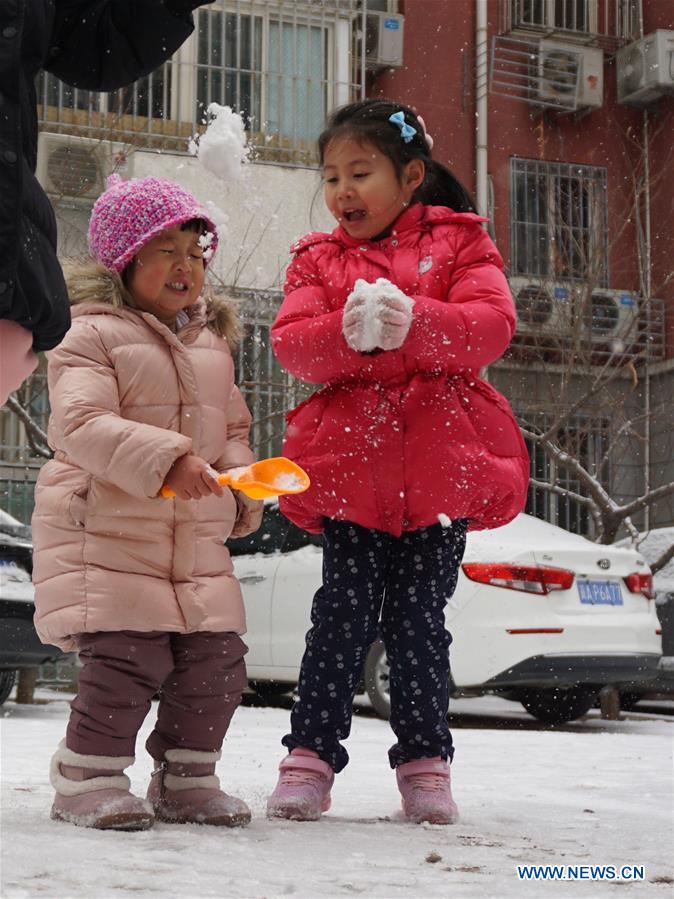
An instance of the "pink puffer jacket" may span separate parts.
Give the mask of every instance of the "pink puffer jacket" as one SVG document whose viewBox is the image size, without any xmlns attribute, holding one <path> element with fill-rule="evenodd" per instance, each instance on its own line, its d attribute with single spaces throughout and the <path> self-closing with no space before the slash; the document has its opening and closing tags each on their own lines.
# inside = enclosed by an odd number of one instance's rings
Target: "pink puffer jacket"
<svg viewBox="0 0 674 899">
<path fill-rule="evenodd" d="M 73 634 L 121 630 L 178 632 L 211 631 L 245 632 L 245 618 L 240 589 L 225 542 L 242 515 L 232 492 L 189 502 L 156 497 L 174 460 L 191 450 L 220 471 L 254 461 L 248 442 L 250 414 L 234 382 L 233 361 L 226 337 L 234 334 L 237 323 L 231 309 L 208 307 L 202 300 L 188 310 L 190 320 L 176 335 L 152 315 L 119 305 L 120 281 L 98 265 L 88 274 L 89 296 L 99 300 L 73 306 L 73 326 L 59 347 L 48 354 L 51 414 L 48 437 L 56 456 L 43 467 L 38 478 L 33 522 L 36 626 L 42 641 L 73 650 Z M 241 511 L 250 524 L 237 530 L 240 534 L 256 529 L 261 515 L 261 502 Z M 214 332 L 216 313 L 221 335 Z"/>
<path fill-rule="evenodd" d="M 525 506 L 529 476 L 529 459 L 521 433 L 506 399 L 478 376 L 478 370 L 501 356 L 512 338 L 516 322 L 514 305 L 498 251 L 474 214 L 415 204 L 399 217 L 390 236 L 380 241 L 356 241 L 340 227 L 330 234 L 317 233 L 306 236 L 294 248 L 295 256 L 287 271 L 284 300 L 272 330 L 273 348 L 282 366 L 301 379 L 326 385 L 289 414 L 283 452 L 306 469 L 312 481 L 308 492 L 281 498 L 281 510 L 299 526 L 318 533 L 326 516 L 395 534 L 436 524 L 445 517 L 468 519 L 470 529 L 495 528 L 513 519 Z M 401 349 L 361 354 L 349 348 L 342 333 L 343 307 L 358 277 L 370 283 L 385 277 L 414 299 L 412 326 Z"/>
</svg>

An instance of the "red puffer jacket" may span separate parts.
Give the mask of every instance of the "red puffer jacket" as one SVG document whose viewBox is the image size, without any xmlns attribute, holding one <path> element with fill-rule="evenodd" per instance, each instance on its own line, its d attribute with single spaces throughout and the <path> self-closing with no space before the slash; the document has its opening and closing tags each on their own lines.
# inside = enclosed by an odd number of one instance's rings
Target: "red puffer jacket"
<svg viewBox="0 0 674 899">
<path fill-rule="evenodd" d="M 287 273 L 284 300 L 272 330 L 273 347 L 280 364 L 300 379 L 326 385 L 288 414 L 284 453 L 308 470 L 313 485 L 306 493 L 281 499 L 282 511 L 301 528 L 320 533 L 324 517 L 346 520 L 394 534 L 438 523 L 439 517 L 468 518 L 471 529 L 494 528 L 507 523 L 524 508 L 529 476 L 529 457 L 520 431 L 505 397 L 476 375 L 480 368 L 502 356 L 515 330 L 515 311 L 499 253 L 476 215 L 416 204 L 400 215 L 390 236 L 380 241 L 357 242 L 340 227 L 331 234 L 311 233 L 292 248 L 295 254 Z M 349 349 L 342 333 L 342 309 L 358 277 L 372 283 L 379 277 L 387 278 L 414 300 L 412 326 L 401 349 L 363 354 Z"/>
</svg>

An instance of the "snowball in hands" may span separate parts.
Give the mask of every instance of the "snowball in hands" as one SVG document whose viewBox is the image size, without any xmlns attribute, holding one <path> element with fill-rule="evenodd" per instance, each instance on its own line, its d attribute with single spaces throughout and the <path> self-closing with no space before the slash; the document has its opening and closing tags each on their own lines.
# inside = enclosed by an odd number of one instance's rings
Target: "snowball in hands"
<svg viewBox="0 0 674 899">
<path fill-rule="evenodd" d="M 388 280 L 380 277 L 375 283 L 369 283 L 361 279 L 357 280 L 344 308 L 342 328 L 347 344 L 354 350 L 360 352 L 368 352 L 377 348 L 388 350 L 396 349 L 403 345 L 411 324 L 414 301 Z"/>
</svg>

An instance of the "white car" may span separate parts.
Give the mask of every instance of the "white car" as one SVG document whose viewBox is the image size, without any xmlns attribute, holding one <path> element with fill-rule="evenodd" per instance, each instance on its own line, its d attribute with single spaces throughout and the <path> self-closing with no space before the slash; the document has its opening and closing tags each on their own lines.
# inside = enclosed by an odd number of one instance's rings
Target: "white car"
<svg viewBox="0 0 674 899">
<path fill-rule="evenodd" d="M 653 578 L 643 557 L 634 550 L 600 545 L 524 514 L 500 529 L 469 534 L 456 592 L 447 606 L 446 623 L 454 638 L 450 653 L 453 696 L 495 693 L 520 701 L 533 716 L 550 723 L 561 723 L 581 716 L 593 705 L 600 689 L 607 684 L 629 689 L 652 678 L 661 655 L 660 627 L 651 595 Z M 321 538 L 298 529 L 280 514 L 277 504 L 268 503 L 261 529 L 249 537 L 228 542 L 244 595 L 248 625 L 246 662 L 252 687 L 262 695 L 282 694 L 297 684 L 313 597 L 321 582 Z M 388 669 L 383 643 L 378 639 L 368 652 L 363 683 L 376 711 L 386 718 L 389 712 Z"/>
</svg>

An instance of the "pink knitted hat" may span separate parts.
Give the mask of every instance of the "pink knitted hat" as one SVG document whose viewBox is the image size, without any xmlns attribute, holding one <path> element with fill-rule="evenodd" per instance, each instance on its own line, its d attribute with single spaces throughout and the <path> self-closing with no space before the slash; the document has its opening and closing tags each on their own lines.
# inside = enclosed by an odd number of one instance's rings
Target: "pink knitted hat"
<svg viewBox="0 0 674 899">
<path fill-rule="evenodd" d="M 193 219 L 203 219 L 213 235 L 205 251 L 205 266 L 217 248 L 218 238 L 216 227 L 207 211 L 192 194 L 170 180 L 150 177 L 125 181 L 118 175 L 114 174 L 107 179 L 107 188 L 94 205 L 89 226 L 89 245 L 91 254 L 107 268 L 120 273 L 139 250 L 162 231 Z"/>
</svg>

